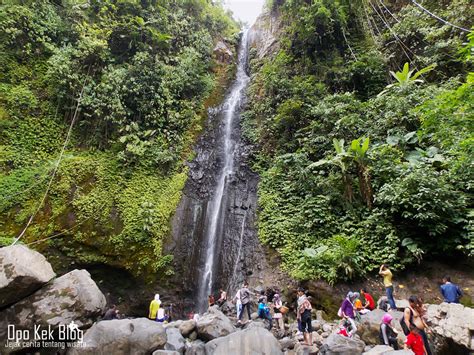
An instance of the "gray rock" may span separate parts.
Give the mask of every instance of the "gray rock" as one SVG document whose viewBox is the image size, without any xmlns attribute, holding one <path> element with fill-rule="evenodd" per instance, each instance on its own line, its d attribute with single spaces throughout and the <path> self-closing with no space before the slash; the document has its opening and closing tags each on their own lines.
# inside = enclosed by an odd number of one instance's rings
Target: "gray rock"
<svg viewBox="0 0 474 355">
<path fill-rule="evenodd" d="M 153 352 L 152 355 L 179 355 L 182 353 L 176 352 L 178 351 L 164 350 L 157 350 Z"/>
<path fill-rule="evenodd" d="M 237 332 L 235 332 L 227 336 L 213 340 L 207 343 L 205 347 L 207 354 L 219 355 L 242 354 L 249 354 L 256 355 L 260 354 L 265 355 L 278 355 L 282 354 L 279 343 L 275 337 L 267 330 L 263 328 L 252 328 Z"/>
<path fill-rule="evenodd" d="M 386 345 L 378 345 L 365 352 L 362 354 L 367 355 L 380 355 L 384 354 L 388 351 L 392 351 L 395 350 L 391 347 Z"/>
<path fill-rule="evenodd" d="M 193 320 L 188 320 L 183 322 L 179 325 L 179 329 L 182 335 L 182 336 L 187 337 L 195 330 L 196 326 L 196 322 Z"/>
<path fill-rule="evenodd" d="M 181 354 L 183 354 L 185 349 L 185 341 L 182 335 L 181 334 L 180 330 L 174 327 L 170 327 L 166 329 L 166 331 L 167 341 L 164 348 L 166 350 L 175 351 Z"/>
<path fill-rule="evenodd" d="M 50 327 L 55 330 L 61 325 L 67 325 L 74 321 L 77 326 L 82 329 L 91 326 L 96 318 L 103 313 L 106 305 L 106 301 L 104 296 L 86 270 L 73 270 L 67 274 L 63 275 L 30 296 L 1 312 L 0 313 L 0 341 L 5 341 L 7 335 L 6 332 L 8 323 L 14 325 L 17 330 L 30 330 L 30 335 L 34 335 L 33 329 L 35 325 L 46 328 Z"/>
<path fill-rule="evenodd" d="M 185 355 L 206 355 L 205 343 L 203 341 L 199 340 L 194 340 L 187 349 L 185 353 Z"/>
<path fill-rule="evenodd" d="M 139 318 L 135 319 L 127 319 L 106 321 L 102 321 L 95 324 L 84 334 L 84 347 L 78 347 L 68 351 L 68 355 L 107 355 L 111 354 L 118 355 L 127 355 L 131 354 L 138 355 L 143 355 L 151 353 L 158 349 L 162 349 L 167 342 L 167 338 L 165 328 L 160 323 L 152 321 L 146 318 Z"/>
<path fill-rule="evenodd" d="M 322 327 L 323 332 L 330 332 L 332 331 L 332 327 L 331 325 L 326 323 L 327 324 L 323 324 Z"/>
<path fill-rule="evenodd" d="M 196 325 L 197 332 L 199 338 L 205 341 L 209 341 L 217 338 L 226 336 L 236 330 L 234 326 L 230 320 L 221 312 L 217 309 L 211 308 L 208 312 L 203 315 L 198 321 Z"/>
<path fill-rule="evenodd" d="M 291 349 L 293 349 L 294 348 L 296 343 L 298 343 L 294 339 L 287 337 L 284 338 L 279 340 L 280 345 L 282 350 Z"/>
<path fill-rule="evenodd" d="M 313 355 L 318 354 L 319 349 L 315 346 L 309 346 L 298 343 L 295 347 L 294 350 L 296 355 Z"/>
<path fill-rule="evenodd" d="M 22 245 L 15 245 L 6 247 L 0 249 L 0 308 L 13 304 L 30 295 L 56 276 L 50 264 L 43 255 Z"/>
<path fill-rule="evenodd" d="M 317 320 L 313 320 L 312 323 L 312 325 L 313 331 L 317 331 L 320 330 L 322 325 L 321 326 L 321 321 Z"/>
<path fill-rule="evenodd" d="M 365 343 L 363 341 L 342 336 L 338 334 L 331 334 L 324 342 L 320 350 L 320 354 L 325 355 L 361 355 L 365 347 Z"/>
<path fill-rule="evenodd" d="M 439 305 L 427 305 L 427 314 L 428 322 L 431 323 L 431 328 L 434 334 L 441 337 L 448 338 L 457 344 L 464 346 L 473 352 L 474 348 L 474 309 L 458 304 L 453 304 L 443 303 Z"/>
</svg>

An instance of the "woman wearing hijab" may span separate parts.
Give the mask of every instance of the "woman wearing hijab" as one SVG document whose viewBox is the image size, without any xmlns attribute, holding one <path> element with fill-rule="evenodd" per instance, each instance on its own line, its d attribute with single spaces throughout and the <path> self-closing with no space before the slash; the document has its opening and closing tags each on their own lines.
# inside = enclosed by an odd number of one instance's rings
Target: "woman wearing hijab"
<svg viewBox="0 0 474 355">
<path fill-rule="evenodd" d="M 383 316 L 382 321 L 380 328 L 379 339 L 381 344 L 391 346 L 394 350 L 398 350 L 399 348 L 397 338 L 397 331 L 391 326 L 391 322 L 394 318 L 388 313 L 387 313 Z"/>
<path fill-rule="evenodd" d="M 149 314 L 148 318 L 152 320 L 156 320 L 158 311 L 160 309 L 161 303 L 159 294 L 155 294 L 155 296 L 153 300 L 151 301 L 149 309 Z"/>
</svg>

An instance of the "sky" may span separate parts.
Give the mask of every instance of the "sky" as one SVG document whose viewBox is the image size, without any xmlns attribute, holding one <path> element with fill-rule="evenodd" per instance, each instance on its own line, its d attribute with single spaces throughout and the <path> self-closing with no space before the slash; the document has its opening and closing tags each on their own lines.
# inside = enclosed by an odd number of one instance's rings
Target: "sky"
<svg viewBox="0 0 474 355">
<path fill-rule="evenodd" d="M 234 15 L 234 18 L 239 19 L 245 22 L 250 26 L 254 23 L 255 20 L 261 12 L 265 0 L 224 0 L 224 6 L 232 11 Z"/>
</svg>

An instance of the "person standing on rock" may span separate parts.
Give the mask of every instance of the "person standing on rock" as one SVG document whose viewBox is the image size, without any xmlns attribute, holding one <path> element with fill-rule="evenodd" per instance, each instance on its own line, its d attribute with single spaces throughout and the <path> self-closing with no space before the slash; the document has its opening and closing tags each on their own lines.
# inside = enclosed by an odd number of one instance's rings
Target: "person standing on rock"
<svg viewBox="0 0 474 355">
<path fill-rule="evenodd" d="M 245 282 L 240 290 L 240 297 L 242 305 L 242 308 L 239 317 L 238 324 L 242 323 L 243 314 L 245 309 L 247 310 L 248 320 L 249 321 L 251 320 L 250 299 L 251 293 L 249 289 L 248 288 L 248 284 L 249 283 Z"/>
<path fill-rule="evenodd" d="M 219 306 L 220 308 L 227 300 L 227 294 L 225 290 L 224 289 L 220 289 L 220 297 L 217 301 L 217 303 Z"/>
<path fill-rule="evenodd" d="M 396 304 L 393 296 L 394 286 L 393 288 L 392 277 L 393 277 L 392 273 L 387 264 L 382 264 L 380 268 L 379 273 L 383 277 L 383 281 L 386 291 L 387 298 L 391 309 L 396 310 Z"/>
<path fill-rule="evenodd" d="M 440 286 L 440 290 L 445 302 L 450 303 L 459 303 L 459 301 L 462 296 L 462 292 L 458 285 L 451 283 L 451 279 L 450 276 L 444 276 L 442 282 L 443 280 L 443 284 Z"/>
<path fill-rule="evenodd" d="M 382 345 L 386 345 L 391 347 L 395 350 L 399 349 L 397 338 L 397 331 L 391 326 L 391 322 L 393 318 L 391 314 L 387 313 L 382 317 L 382 322 L 380 326 L 380 331 L 379 336 L 380 342 Z"/>
<path fill-rule="evenodd" d="M 156 320 L 158 311 L 160 309 L 161 303 L 159 294 L 155 294 L 155 296 L 153 300 L 151 301 L 149 309 L 149 314 L 148 318 L 152 320 Z"/>
<path fill-rule="evenodd" d="M 233 299 L 232 301 L 236 304 L 236 315 L 238 319 L 240 317 L 241 309 L 242 311 L 242 306 L 240 294 L 240 290 L 241 289 L 237 290 L 236 294 Z"/>
<path fill-rule="evenodd" d="M 416 296 L 409 296 L 409 305 L 404 311 L 404 316 L 403 320 L 405 324 L 407 329 L 413 326 L 417 328 L 417 333 L 422 337 L 427 355 L 431 355 L 432 353 L 430 348 L 426 331 L 429 328 L 423 318 L 426 312 L 424 308 L 421 300 Z"/>
<path fill-rule="evenodd" d="M 277 321 L 279 328 L 279 329 L 284 330 L 284 325 L 283 314 L 281 311 L 282 306 L 283 308 L 283 304 L 281 299 L 279 293 L 275 293 L 272 301 L 273 305 L 274 313 L 273 318 Z"/>
<path fill-rule="evenodd" d="M 297 317 L 300 321 L 301 325 L 301 329 L 303 333 L 305 344 L 312 347 L 312 323 L 311 312 L 312 308 L 311 304 L 305 294 L 304 290 L 301 288 L 299 288 L 297 293 L 298 297 L 297 304 L 298 305 L 297 312 Z"/>
</svg>

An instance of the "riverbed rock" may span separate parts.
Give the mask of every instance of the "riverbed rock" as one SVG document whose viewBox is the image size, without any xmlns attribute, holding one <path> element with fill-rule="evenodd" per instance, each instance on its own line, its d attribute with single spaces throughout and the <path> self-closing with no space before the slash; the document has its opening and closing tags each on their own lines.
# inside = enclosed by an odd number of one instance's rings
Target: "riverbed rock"
<svg viewBox="0 0 474 355">
<path fill-rule="evenodd" d="M 320 350 L 320 354 L 325 355 L 358 355 L 362 354 L 365 347 L 365 343 L 359 339 L 345 337 L 338 334 L 331 334 L 324 342 Z"/>
<path fill-rule="evenodd" d="M 413 352 L 410 350 L 395 350 L 391 347 L 386 345 L 377 345 L 370 350 L 363 353 L 363 355 L 413 355 Z"/>
<path fill-rule="evenodd" d="M 187 337 L 195 330 L 196 326 L 196 322 L 193 320 L 186 320 L 188 321 L 183 321 L 179 326 L 179 331 L 182 333 L 180 334 L 184 337 Z"/>
<path fill-rule="evenodd" d="M 86 270 L 74 270 L 56 279 L 30 296 L 8 308 L 0 313 L 0 341 L 4 341 L 6 337 L 7 324 L 14 324 L 16 329 L 25 329 L 30 330 L 30 334 L 33 335 L 33 329 L 35 324 L 46 328 L 50 325 L 53 329 L 57 329 L 61 325 L 67 325 L 73 322 L 80 328 L 86 328 L 92 325 L 96 318 L 104 312 L 106 304 L 106 299 Z"/>
<path fill-rule="evenodd" d="M 243 354 L 249 354 L 256 355 L 260 354 L 265 355 L 281 355 L 282 353 L 279 342 L 277 340 L 269 331 L 263 328 L 254 328 L 236 332 L 235 332 L 227 336 L 212 340 L 206 344 L 205 348 L 207 354 L 220 355 Z"/>
<path fill-rule="evenodd" d="M 182 335 L 181 334 L 180 330 L 174 327 L 170 327 L 166 329 L 166 333 L 167 341 L 165 345 L 164 350 L 175 351 L 181 354 L 183 354 L 185 350 L 185 341 Z"/>
<path fill-rule="evenodd" d="M 6 247 L 0 249 L 0 308 L 10 305 L 30 295 L 56 276 L 50 264 L 43 255 L 22 245 L 14 245 Z"/>
<path fill-rule="evenodd" d="M 379 338 L 380 326 L 383 316 L 386 312 L 380 309 L 376 309 L 372 311 L 361 316 L 361 321 L 357 325 L 357 333 L 363 341 L 367 344 L 371 345 L 375 345 L 379 344 Z M 399 344 L 402 345 L 404 340 L 403 332 L 400 326 L 400 320 L 403 316 L 403 312 L 395 311 L 388 312 L 393 316 L 392 325 L 399 333 Z"/>
<path fill-rule="evenodd" d="M 131 354 L 138 355 L 144 355 L 149 354 L 156 350 L 163 348 L 167 342 L 167 337 L 165 328 L 159 323 L 150 320 L 146 318 L 137 318 L 135 319 L 126 319 L 106 321 L 102 321 L 95 324 L 85 333 L 83 342 L 85 346 L 72 349 L 68 352 L 68 355 L 107 355 L 111 354 L 118 355 L 127 355 Z"/>
<path fill-rule="evenodd" d="M 206 355 L 205 343 L 202 341 L 198 339 L 188 344 L 185 354 L 188 355 Z"/>
<path fill-rule="evenodd" d="M 427 314 L 428 322 L 431 323 L 433 333 L 438 336 L 450 339 L 455 343 L 464 346 L 471 351 L 474 350 L 474 309 L 458 304 L 453 304 L 443 303 L 439 305 L 427 305 Z"/>
<path fill-rule="evenodd" d="M 153 352 L 152 355 L 179 355 L 182 353 L 176 352 L 178 351 L 164 350 L 157 350 Z"/>
<path fill-rule="evenodd" d="M 196 327 L 199 338 L 205 341 L 209 341 L 217 338 L 226 336 L 232 333 L 236 330 L 229 318 L 228 318 L 221 312 L 216 308 L 210 308 L 208 312 L 203 315 L 197 322 Z"/>
<path fill-rule="evenodd" d="M 279 342 L 282 350 L 291 349 L 293 349 L 297 343 L 296 340 L 289 337 L 285 337 L 281 339 L 280 338 Z"/>
<path fill-rule="evenodd" d="M 309 346 L 299 343 L 295 345 L 294 350 L 295 354 L 298 355 L 314 355 L 318 354 L 319 350 L 317 346 Z"/>
</svg>

